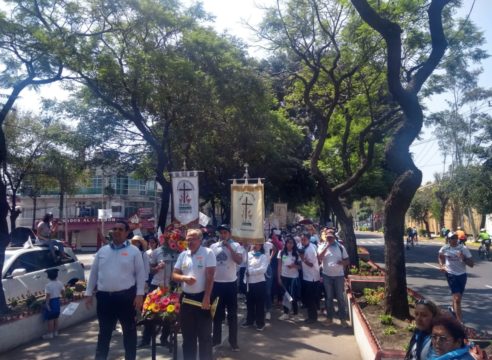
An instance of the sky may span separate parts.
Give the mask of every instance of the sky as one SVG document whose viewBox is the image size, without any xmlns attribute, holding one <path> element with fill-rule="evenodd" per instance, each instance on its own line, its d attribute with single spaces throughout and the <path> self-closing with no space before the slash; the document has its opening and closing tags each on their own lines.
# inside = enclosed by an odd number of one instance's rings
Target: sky
<svg viewBox="0 0 492 360">
<path fill-rule="evenodd" d="M 226 31 L 236 37 L 241 38 L 251 46 L 250 53 L 253 57 L 263 53 L 259 48 L 255 47 L 256 41 L 253 31 L 245 24 L 256 25 L 261 21 L 263 15 L 262 6 L 275 4 L 276 0 L 202 0 L 205 10 L 215 16 L 214 27 L 220 32 Z M 443 172 L 443 157 L 438 149 L 437 140 L 431 129 L 424 128 L 420 139 L 416 139 L 411 147 L 416 165 L 423 173 L 423 184 L 433 180 L 435 172 Z M 492 0 L 463 0 L 463 6 L 459 14 L 462 18 L 468 16 L 484 32 L 484 36 L 487 41 L 485 49 L 492 56 L 492 24 L 491 20 L 492 12 Z M 40 96 L 49 96 L 64 99 L 67 95 L 58 90 L 56 85 L 42 87 L 41 93 L 36 94 L 32 93 L 24 94 L 19 103 L 20 107 L 31 107 Z M 492 88 L 492 57 L 481 63 L 484 71 L 480 79 L 480 86 Z M 430 111 L 438 111 L 443 109 L 444 104 L 443 97 L 426 99 L 426 105 Z M 183 4 L 192 4 L 194 0 L 182 0 Z"/>
</svg>

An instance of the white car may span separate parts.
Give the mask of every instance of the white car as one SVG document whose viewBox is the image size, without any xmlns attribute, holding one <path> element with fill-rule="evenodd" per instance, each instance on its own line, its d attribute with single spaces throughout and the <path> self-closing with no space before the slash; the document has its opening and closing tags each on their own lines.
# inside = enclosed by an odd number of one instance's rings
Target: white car
<svg viewBox="0 0 492 360">
<path fill-rule="evenodd" d="M 34 246 L 30 248 L 7 248 L 5 252 L 5 259 L 2 271 L 2 285 L 6 300 L 17 298 L 22 295 L 44 292 L 45 286 L 49 281 L 46 271 L 48 269 L 59 268 L 58 280 L 65 284 L 72 284 L 80 280 L 85 280 L 83 266 L 78 260 L 76 256 L 70 248 L 66 247 L 65 252 L 72 260 L 63 263 L 55 262 L 47 246 Z"/>
</svg>

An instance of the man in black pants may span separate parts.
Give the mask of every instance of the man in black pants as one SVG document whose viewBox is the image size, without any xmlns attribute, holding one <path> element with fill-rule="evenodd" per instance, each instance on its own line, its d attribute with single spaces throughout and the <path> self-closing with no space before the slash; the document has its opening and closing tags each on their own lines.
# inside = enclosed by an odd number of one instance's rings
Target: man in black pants
<svg viewBox="0 0 492 360">
<path fill-rule="evenodd" d="M 317 252 L 315 245 L 309 241 L 311 235 L 307 232 L 303 232 L 301 239 L 302 249 L 301 247 L 300 256 L 302 263 L 302 272 L 303 276 L 302 287 L 302 292 L 303 302 L 307 310 L 307 317 L 305 320 L 306 323 L 315 323 L 317 320 L 317 308 L 316 303 L 318 300 L 318 285 L 320 278 L 320 273 Z"/>
<path fill-rule="evenodd" d="M 212 340 L 211 336 L 212 324 L 212 320 L 210 310 L 210 303 L 214 277 L 216 261 L 213 252 L 209 249 L 201 246 L 202 236 L 202 232 L 196 228 L 187 232 L 188 249 L 180 254 L 174 268 L 172 279 L 177 282 L 181 282 L 183 291 L 182 296 L 182 303 L 180 313 L 181 327 L 183 339 L 183 356 L 185 360 L 195 360 L 197 353 L 197 339 L 199 344 L 199 349 L 198 351 L 200 360 L 212 360 Z M 186 303 L 186 299 L 202 302 L 200 307 Z"/>
<path fill-rule="evenodd" d="M 118 319 L 122 326 L 126 360 L 136 360 L 137 333 L 135 316 L 137 311 L 141 311 L 143 300 L 145 277 L 145 272 L 141 253 L 139 249 L 127 240 L 129 229 L 128 223 L 119 220 L 113 229 L 113 242 L 104 246 L 96 253 L 89 278 L 86 291 L 86 306 L 92 306 L 94 290 L 97 286 L 97 315 L 99 323 L 99 332 L 95 360 L 107 360 L 112 332 Z"/>
<path fill-rule="evenodd" d="M 240 245 L 230 238 L 230 228 L 226 225 L 222 225 L 218 227 L 219 235 L 219 242 L 212 244 L 210 248 L 213 251 L 216 258 L 216 269 L 212 297 L 212 301 L 219 297 L 218 305 L 213 323 L 213 346 L 220 345 L 222 341 L 222 323 L 225 317 L 225 311 L 227 307 L 227 316 L 229 331 L 229 343 L 233 351 L 238 352 L 239 350 L 237 339 L 237 330 L 238 326 L 237 321 L 237 266 L 241 264 L 242 260 L 242 253 Z"/>
</svg>

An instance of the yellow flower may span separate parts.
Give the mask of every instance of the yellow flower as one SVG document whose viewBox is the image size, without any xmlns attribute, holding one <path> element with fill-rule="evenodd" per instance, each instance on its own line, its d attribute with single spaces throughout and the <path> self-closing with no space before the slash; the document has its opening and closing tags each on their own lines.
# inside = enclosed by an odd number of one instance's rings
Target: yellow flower
<svg viewBox="0 0 492 360">
<path fill-rule="evenodd" d="M 166 310 L 167 310 L 168 313 L 173 313 L 175 310 L 175 306 L 171 304 L 169 305 L 168 305 Z"/>
<path fill-rule="evenodd" d="M 153 303 L 149 305 L 148 310 L 150 310 L 152 312 L 157 313 L 159 309 L 157 305 L 158 304 Z"/>
</svg>

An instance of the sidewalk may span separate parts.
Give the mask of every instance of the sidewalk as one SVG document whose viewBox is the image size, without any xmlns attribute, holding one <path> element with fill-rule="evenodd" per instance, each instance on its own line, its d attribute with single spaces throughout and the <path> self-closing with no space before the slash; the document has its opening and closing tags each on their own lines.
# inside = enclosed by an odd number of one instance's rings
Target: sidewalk
<svg viewBox="0 0 492 360">
<path fill-rule="evenodd" d="M 214 350 L 216 359 L 260 360 L 301 359 L 310 360 L 325 359 L 336 359 L 359 360 L 360 356 L 351 328 L 343 328 L 336 324 L 325 326 L 321 322 L 317 324 L 306 326 L 302 323 L 303 316 L 298 317 L 293 321 L 281 321 L 277 320 L 281 313 L 280 309 L 275 309 L 272 313 L 272 321 L 268 322 L 263 332 L 258 332 L 254 329 L 247 329 L 239 328 L 239 344 L 241 351 L 237 353 L 231 351 L 226 337 L 221 346 Z M 97 340 L 98 327 L 97 320 L 94 320 L 66 329 L 60 333 L 59 337 L 49 341 L 41 339 L 7 353 L 0 354 L 0 359 L 30 359 L 43 360 L 47 359 L 68 360 L 78 360 L 93 359 Z M 109 360 L 124 359 L 122 335 L 114 331 L 112 340 Z M 171 359 L 168 349 L 157 346 L 157 359 Z M 150 348 L 138 349 L 137 359 L 151 359 Z M 244 305 L 240 304 L 239 324 L 243 317 Z M 222 333 L 227 337 L 228 331 L 225 325 Z"/>
</svg>

